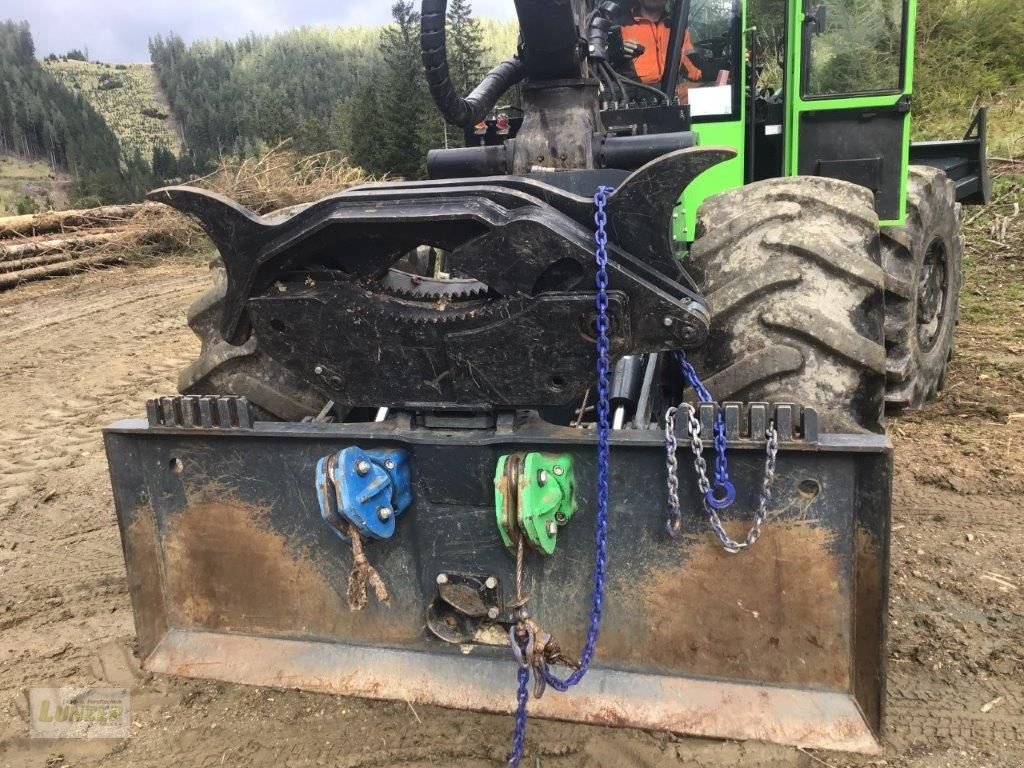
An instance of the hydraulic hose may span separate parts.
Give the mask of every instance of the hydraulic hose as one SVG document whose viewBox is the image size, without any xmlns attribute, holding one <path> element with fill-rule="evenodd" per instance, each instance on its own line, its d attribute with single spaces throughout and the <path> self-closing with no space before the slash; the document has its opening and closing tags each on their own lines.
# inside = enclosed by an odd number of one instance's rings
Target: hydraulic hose
<svg viewBox="0 0 1024 768">
<path fill-rule="evenodd" d="M 466 98 L 460 97 L 451 81 L 447 57 L 446 38 L 446 22 L 447 0 L 423 0 L 421 7 L 421 50 L 425 73 L 431 95 L 440 112 L 449 123 L 459 127 L 474 125 L 484 119 L 506 92 L 523 79 L 525 72 L 522 62 L 516 57 L 509 58 L 490 71 L 476 89 Z"/>
</svg>

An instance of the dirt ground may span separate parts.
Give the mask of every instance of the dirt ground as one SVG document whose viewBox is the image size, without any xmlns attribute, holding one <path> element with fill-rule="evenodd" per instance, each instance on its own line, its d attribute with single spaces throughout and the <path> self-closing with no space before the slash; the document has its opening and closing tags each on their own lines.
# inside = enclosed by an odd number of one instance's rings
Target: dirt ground
<svg viewBox="0 0 1024 768">
<path fill-rule="evenodd" d="M 146 675 L 131 660 L 135 632 L 99 429 L 116 418 L 140 414 L 145 397 L 172 393 L 177 369 L 194 356 L 196 345 L 184 323 L 184 309 L 206 286 L 206 268 L 182 261 L 39 282 L 0 295 L 0 766 L 343 766 L 347 768 L 501 765 L 509 745 L 511 718 Z M 524 765 L 563 768 L 590 766 L 807 768 L 886 765 L 901 768 L 1024 766 L 1024 331 L 1024 258 L 1013 220 L 1005 228 L 997 209 L 974 223 L 976 234 L 957 357 L 947 390 L 927 411 L 892 423 L 897 462 L 893 557 L 887 747 L 884 757 L 862 758 L 761 745 L 702 741 L 661 734 L 532 721 Z M 131 737 L 120 742 L 33 741 L 28 738 L 26 688 L 46 685 L 124 686 L 133 688 Z"/>
</svg>

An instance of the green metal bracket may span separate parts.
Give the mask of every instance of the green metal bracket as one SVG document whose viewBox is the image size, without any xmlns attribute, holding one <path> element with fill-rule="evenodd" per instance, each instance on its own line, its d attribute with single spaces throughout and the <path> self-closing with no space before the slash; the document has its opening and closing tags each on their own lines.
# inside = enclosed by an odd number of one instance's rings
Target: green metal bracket
<svg viewBox="0 0 1024 768">
<path fill-rule="evenodd" d="M 500 534 L 506 547 L 513 550 L 513 531 L 517 528 L 522 531 L 530 545 L 547 555 L 553 554 L 556 546 L 558 529 L 568 523 L 576 511 L 575 486 L 572 457 L 568 455 L 557 455 L 537 453 L 503 455 L 498 462 L 495 477 L 495 498 L 496 518 Z"/>
</svg>

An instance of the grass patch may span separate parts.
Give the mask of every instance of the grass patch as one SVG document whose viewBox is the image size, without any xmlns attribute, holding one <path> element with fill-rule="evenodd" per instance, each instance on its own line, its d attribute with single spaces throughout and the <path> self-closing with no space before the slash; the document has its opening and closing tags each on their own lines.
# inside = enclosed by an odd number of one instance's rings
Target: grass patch
<svg viewBox="0 0 1024 768">
<path fill-rule="evenodd" d="M 945 110 L 916 111 L 913 120 L 914 140 L 937 140 L 962 138 L 974 114 L 980 106 L 989 106 L 989 156 L 1010 159 L 1024 159 L 1024 84 L 1009 86 L 988 95 L 977 93 L 969 99 L 960 99 L 960 104 Z"/>
<path fill-rule="evenodd" d="M 994 199 L 991 205 L 983 209 L 966 209 L 967 221 L 965 228 L 967 251 L 965 262 L 965 286 L 961 296 L 961 317 L 964 331 L 981 336 L 999 346 L 1008 345 L 1007 352 L 1021 351 L 1018 344 L 1024 337 L 1024 209 L 1024 167 L 1014 164 L 993 164 Z"/>
<path fill-rule="evenodd" d="M 42 161 L 31 161 L 10 157 L 0 157 L 0 183 L 27 181 L 33 181 L 50 178 L 52 174 L 48 165 Z"/>
<path fill-rule="evenodd" d="M 52 172 L 48 164 L 42 161 L 26 160 L 8 156 L 0 156 L 0 216 L 10 216 L 34 209 L 43 210 L 64 202 L 62 193 L 56 191 L 62 180 Z M 25 209 L 26 198 L 33 202 Z"/>
</svg>

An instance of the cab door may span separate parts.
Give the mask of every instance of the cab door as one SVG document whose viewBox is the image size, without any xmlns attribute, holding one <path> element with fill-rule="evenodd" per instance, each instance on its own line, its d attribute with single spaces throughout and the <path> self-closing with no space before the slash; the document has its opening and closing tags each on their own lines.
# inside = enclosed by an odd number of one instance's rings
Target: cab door
<svg viewBox="0 0 1024 768">
<path fill-rule="evenodd" d="M 787 82 L 796 84 L 787 101 L 786 175 L 816 175 L 840 179 L 864 186 L 875 194 L 877 212 L 884 225 L 903 224 L 906 212 L 906 185 L 910 138 L 910 121 L 916 0 L 789 0 L 789 37 L 792 53 L 788 58 Z"/>
</svg>

